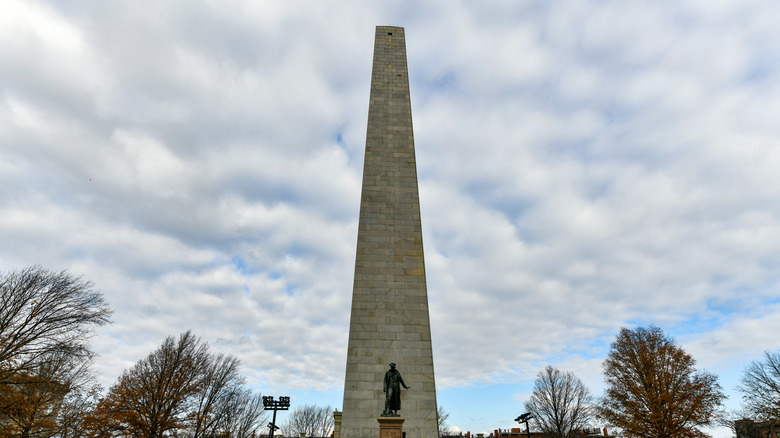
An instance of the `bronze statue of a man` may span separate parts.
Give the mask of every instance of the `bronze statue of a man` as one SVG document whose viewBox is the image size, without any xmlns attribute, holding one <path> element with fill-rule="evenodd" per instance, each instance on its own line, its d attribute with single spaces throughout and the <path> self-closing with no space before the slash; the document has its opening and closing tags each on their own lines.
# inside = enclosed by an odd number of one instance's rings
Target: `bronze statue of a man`
<svg viewBox="0 0 780 438">
<path fill-rule="evenodd" d="M 405 383 L 400 373 L 396 368 L 396 363 L 389 363 L 390 368 L 386 373 L 384 378 L 385 406 L 382 416 L 398 416 L 397 411 L 401 409 L 401 386 L 408 390 L 411 389 Z"/>
</svg>

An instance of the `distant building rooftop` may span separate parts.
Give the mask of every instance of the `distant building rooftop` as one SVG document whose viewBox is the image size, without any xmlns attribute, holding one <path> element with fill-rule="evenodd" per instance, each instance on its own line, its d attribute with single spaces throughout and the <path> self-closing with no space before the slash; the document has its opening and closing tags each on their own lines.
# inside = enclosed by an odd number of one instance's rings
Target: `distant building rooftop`
<svg viewBox="0 0 780 438">
<path fill-rule="evenodd" d="M 530 431 L 530 434 L 524 429 L 516 428 L 512 428 L 510 429 L 495 429 L 493 432 L 486 436 L 482 433 L 473 434 L 469 431 L 456 434 L 451 433 L 443 436 L 444 437 L 484 438 L 526 438 L 530 436 L 530 438 L 546 438 L 546 433 Z M 611 437 L 606 428 L 585 428 L 576 432 L 576 436 L 587 437 Z M 779 436 L 774 438 L 780 438 Z"/>
</svg>

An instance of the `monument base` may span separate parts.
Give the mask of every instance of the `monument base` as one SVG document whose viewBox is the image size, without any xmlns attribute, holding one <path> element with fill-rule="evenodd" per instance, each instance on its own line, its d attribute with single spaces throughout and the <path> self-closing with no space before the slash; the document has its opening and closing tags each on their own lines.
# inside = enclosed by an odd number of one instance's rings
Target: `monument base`
<svg viewBox="0 0 780 438">
<path fill-rule="evenodd" d="M 404 417 L 380 417 L 376 419 L 378 420 L 380 427 L 379 438 L 403 438 L 402 428 L 404 421 Z"/>
</svg>

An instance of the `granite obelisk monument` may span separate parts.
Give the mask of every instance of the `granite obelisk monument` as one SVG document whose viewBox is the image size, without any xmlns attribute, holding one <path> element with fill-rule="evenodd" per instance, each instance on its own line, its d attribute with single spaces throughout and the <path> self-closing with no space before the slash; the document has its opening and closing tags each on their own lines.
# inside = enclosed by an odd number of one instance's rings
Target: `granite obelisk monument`
<svg viewBox="0 0 780 438">
<path fill-rule="evenodd" d="M 410 389 L 401 391 L 401 407 L 398 413 L 404 420 L 403 427 L 409 438 L 438 438 L 436 393 L 423 250 L 419 200 L 404 29 L 400 27 L 380 26 L 376 28 L 358 235 L 340 438 L 374 438 L 379 430 L 377 419 L 386 407 L 383 379 L 390 363 L 397 365 Z"/>
</svg>

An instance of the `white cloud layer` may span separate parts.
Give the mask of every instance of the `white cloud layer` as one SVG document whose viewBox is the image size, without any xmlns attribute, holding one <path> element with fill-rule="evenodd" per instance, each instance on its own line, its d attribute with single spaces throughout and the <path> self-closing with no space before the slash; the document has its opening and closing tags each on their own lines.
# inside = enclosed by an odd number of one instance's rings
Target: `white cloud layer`
<svg viewBox="0 0 780 438">
<path fill-rule="evenodd" d="M 320 392 L 338 407 L 344 370 L 374 25 L 391 24 L 406 27 L 437 381 L 442 390 L 504 384 L 525 395 L 536 373 L 546 362 L 576 370 L 592 386 L 600 385 L 599 364 L 619 326 L 655 323 L 682 341 L 702 365 L 732 382 L 745 362 L 777 347 L 780 294 L 780 76 L 780 5 L 769 1 L 587 2 L 341 2 L 339 6 L 317 2 L 32 2 L 0 2 L 0 269 L 7 270 L 34 264 L 84 275 L 105 293 L 115 312 L 115 323 L 97 336 L 98 367 L 106 384 L 169 336 L 191 328 L 220 351 L 237 355 L 259 391 Z M 464 403 L 444 399 L 453 412 L 450 422 L 464 430 L 507 427 L 507 412 L 468 421 Z"/>
</svg>

